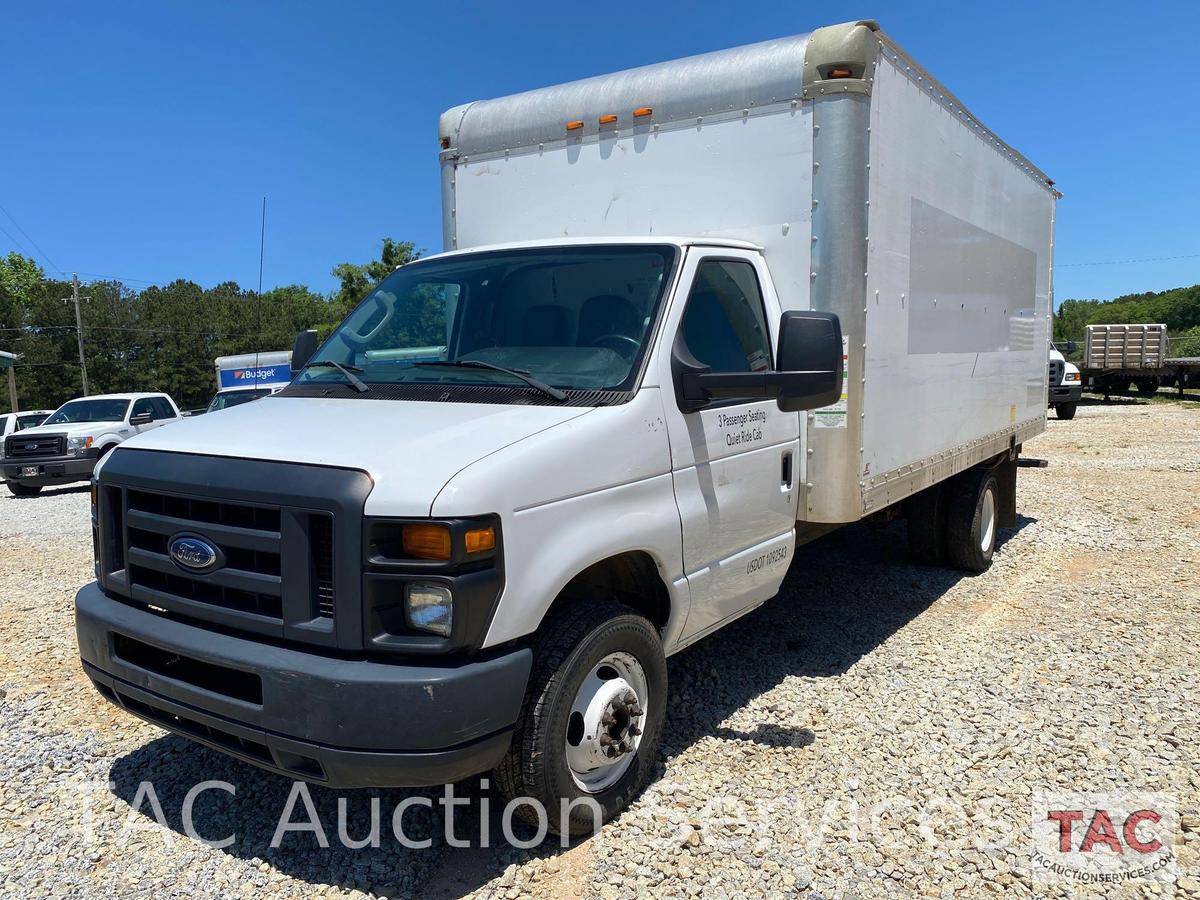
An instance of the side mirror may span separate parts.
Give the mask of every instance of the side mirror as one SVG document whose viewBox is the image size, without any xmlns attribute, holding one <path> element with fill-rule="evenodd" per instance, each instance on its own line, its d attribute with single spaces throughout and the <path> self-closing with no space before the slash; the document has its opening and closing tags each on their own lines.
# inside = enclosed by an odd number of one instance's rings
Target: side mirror
<svg viewBox="0 0 1200 900">
<path fill-rule="evenodd" d="M 130 417 L 129 424 L 133 426 L 139 426 L 149 424 L 155 420 L 151 412 L 145 412 L 144 413 L 136 414 Z"/>
<path fill-rule="evenodd" d="M 301 370 L 309 361 L 317 350 L 319 343 L 317 331 L 309 329 L 298 333 L 294 341 L 290 365 L 293 376 Z"/>
<path fill-rule="evenodd" d="M 1066 350 L 1068 354 L 1073 354 L 1077 351 L 1078 347 L 1077 342 L 1073 341 L 1068 341 L 1066 344 Z"/>
<path fill-rule="evenodd" d="M 690 355 L 680 337 L 676 340 L 672 360 L 679 406 L 685 412 L 697 411 L 717 399 L 775 399 L 783 412 L 796 412 L 830 405 L 840 398 L 842 386 L 842 342 L 839 319 L 835 314 L 807 311 L 790 311 L 783 314 L 780 325 L 776 370 L 767 372 L 714 373 Z"/>
</svg>

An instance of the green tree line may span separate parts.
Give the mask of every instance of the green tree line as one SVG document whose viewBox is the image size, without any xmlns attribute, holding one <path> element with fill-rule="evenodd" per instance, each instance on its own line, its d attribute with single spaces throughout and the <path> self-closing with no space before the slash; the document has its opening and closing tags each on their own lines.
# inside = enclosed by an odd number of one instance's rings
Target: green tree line
<svg viewBox="0 0 1200 900">
<path fill-rule="evenodd" d="M 363 264 L 345 262 L 332 268 L 340 287 L 326 295 L 300 285 L 277 287 L 258 295 L 230 281 L 206 289 L 185 278 L 135 291 L 118 280 L 99 280 L 80 285 L 85 360 L 91 394 L 157 389 L 169 393 L 183 409 L 205 406 L 216 388 L 213 364 L 217 356 L 290 348 L 297 331 L 316 327 L 323 338 L 372 287 L 396 267 L 420 256 L 413 244 L 385 238 L 379 258 Z M 50 277 L 32 260 L 12 251 L 0 260 L 0 349 L 23 354 L 15 370 L 20 409 L 54 408 L 82 393 L 75 319 L 70 282 Z M 0 410 L 8 410 L 8 393 L 0 376 Z"/>
<path fill-rule="evenodd" d="M 1166 325 L 1171 342 L 1169 351 L 1172 356 L 1200 356 L 1200 284 L 1165 291 L 1125 295 L 1108 301 L 1067 299 L 1061 304 L 1054 318 L 1054 342 L 1076 341 L 1081 354 L 1087 324 L 1161 323 Z"/>
</svg>

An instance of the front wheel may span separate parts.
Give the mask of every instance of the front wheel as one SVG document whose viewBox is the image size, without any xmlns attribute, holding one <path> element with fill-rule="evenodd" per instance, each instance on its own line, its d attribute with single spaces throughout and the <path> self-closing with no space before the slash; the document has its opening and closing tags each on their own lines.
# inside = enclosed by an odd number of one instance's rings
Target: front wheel
<svg viewBox="0 0 1200 900">
<path fill-rule="evenodd" d="M 543 807 L 546 825 L 558 834 L 587 835 L 621 811 L 642 790 L 655 764 L 666 711 L 667 675 L 665 657 L 658 632 L 648 620 L 627 607 L 611 601 L 590 602 L 585 600 L 565 609 L 544 625 L 535 647 L 535 658 L 524 705 L 508 754 L 494 774 L 498 788 L 509 801 L 528 797 Z M 537 811 L 524 801 L 513 812 L 532 826 L 540 825 Z M 592 803 L 600 810 L 598 822 Z"/>
<path fill-rule="evenodd" d="M 1076 411 L 1077 404 L 1072 402 L 1070 403 L 1060 403 L 1055 405 L 1056 414 L 1058 419 L 1063 420 L 1070 420 L 1074 418 Z"/>
<path fill-rule="evenodd" d="M 25 485 L 12 481 L 6 481 L 5 484 L 13 495 L 17 497 L 28 497 L 36 495 L 42 491 L 42 485 Z"/>
</svg>

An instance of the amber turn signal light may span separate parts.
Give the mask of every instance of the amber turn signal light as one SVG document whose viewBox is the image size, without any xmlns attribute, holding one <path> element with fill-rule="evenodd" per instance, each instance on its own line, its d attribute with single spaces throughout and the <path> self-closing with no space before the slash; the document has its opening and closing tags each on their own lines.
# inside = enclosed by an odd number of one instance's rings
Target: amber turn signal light
<svg viewBox="0 0 1200 900">
<path fill-rule="evenodd" d="M 847 78 L 853 77 L 850 68 L 838 67 L 830 70 L 828 77 L 832 79 Z"/>
<path fill-rule="evenodd" d="M 467 531 L 465 535 L 465 547 L 468 554 L 484 552 L 495 549 L 496 544 L 494 527 L 489 526 L 484 528 Z"/>
<path fill-rule="evenodd" d="M 566 131 L 572 131 L 582 129 L 584 124 L 583 120 L 573 120 L 566 123 Z"/>
<path fill-rule="evenodd" d="M 449 560 L 451 556 L 451 534 L 449 528 L 443 525 L 421 524 L 403 525 L 402 534 L 402 549 L 411 558 L 434 560 Z"/>
<path fill-rule="evenodd" d="M 642 107 L 634 109 L 633 114 L 634 118 L 641 118 L 651 116 L 653 111 L 651 107 Z"/>
<path fill-rule="evenodd" d="M 606 125 L 615 123 L 619 120 L 616 114 L 606 114 L 600 116 L 598 120 L 600 125 Z"/>
</svg>

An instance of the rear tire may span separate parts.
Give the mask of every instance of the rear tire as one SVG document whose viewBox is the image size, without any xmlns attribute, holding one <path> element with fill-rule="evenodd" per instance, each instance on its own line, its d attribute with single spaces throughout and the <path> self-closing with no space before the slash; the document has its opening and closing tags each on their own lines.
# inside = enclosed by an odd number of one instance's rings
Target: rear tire
<svg viewBox="0 0 1200 900">
<path fill-rule="evenodd" d="M 981 573 L 990 567 L 994 553 L 999 504 L 998 482 L 990 470 L 967 470 L 947 487 L 949 498 L 947 513 L 947 553 L 953 566 L 964 571 Z"/>
<path fill-rule="evenodd" d="M 1065 403 L 1055 404 L 1056 417 L 1061 420 L 1070 420 L 1074 418 L 1076 413 L 1077 403 Z"/>
<path fill-rule="evenodd" d="M 1159 381 L 1156 377 L 1139 379 L 1134 382 L 1137 391 L 1141 396 L 1152 397 L 1156 395 L 1159 387 Z"/>
<path fill-rule="evenodd" d="M 534 662 L 526 697 L 509 752 L 493 775 L 504 799 L 531 798 L 543 806 L 550 831 L 567 832 L 572 836 L 590 834 L 629 804 L 645 785 L 656 762 L 665 717 L 667 686 L 666 660 L 658 632 L 647 619 L 615 601 L 577 601 L 544 624 L 534 647 Z M 576 772 L 584 748 L 603 731 L 579 713 L 580 697 L 614 682 L 616 675 L 604 673 L 607 659 L 631 660 L 642 679 L 627 679 L 644 693 L 628 710 L 641 710 L 633 719 L 639 734 L 622 737 L 637 745 L 615 759 L 607 781 L 603 769 Z M 598 804 L 602 817 L 596 822 L 587 804 L 574 805 L 565 822 L 560 815 L 561 803 L 589 797 Z M 514 808 L 514 816 L 538 828 L 538 814 L 526 802 Z"/>
<path fill-rule="evenodd" d="M 5 483 L 11 493 L 17 497 L 27 497 L 34 496 L 41 492 L 43 486 L 39 485 L 23 485 L 17 482 L 11 481 L 6 481 Z"/>
<path fill-rule="evenodd" d="M 943 566 L 946 561 L 946 508 L 944 484 L 937 484 L 918 492 L 909 499 L 907 517 L 908 543 L 911 560 L 917 565 L 932 566 Z"/>
</svg>

